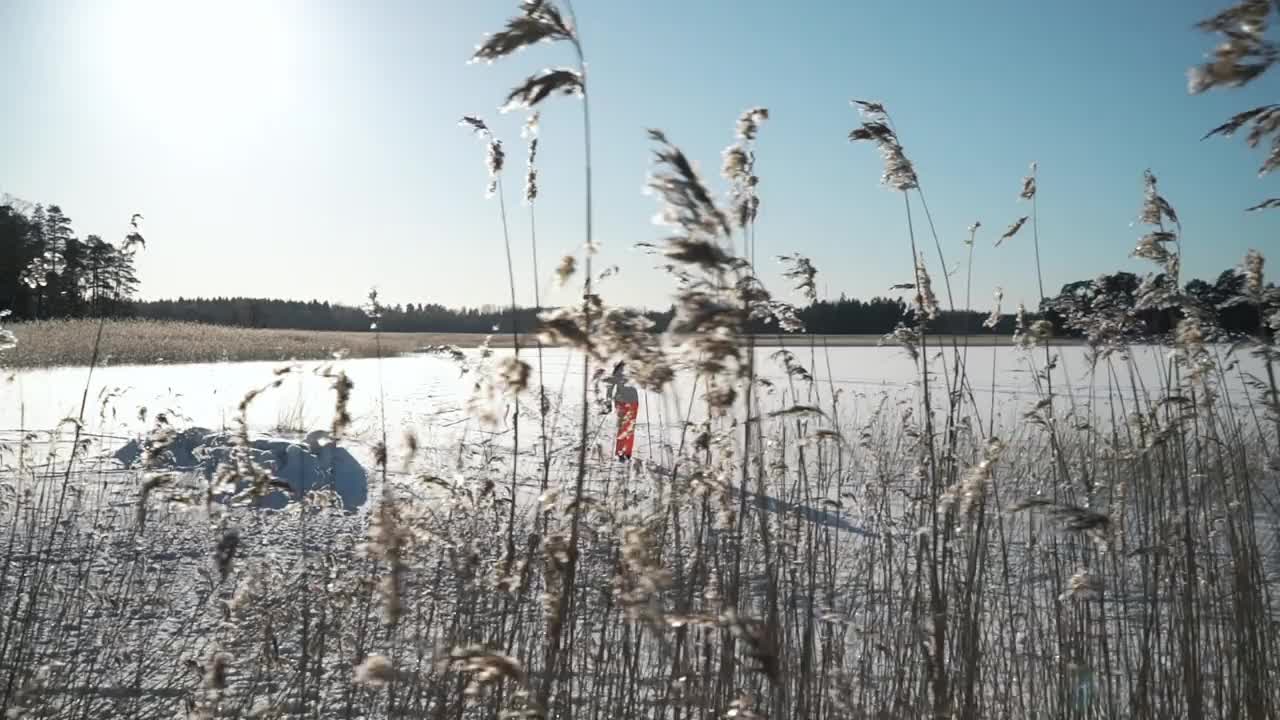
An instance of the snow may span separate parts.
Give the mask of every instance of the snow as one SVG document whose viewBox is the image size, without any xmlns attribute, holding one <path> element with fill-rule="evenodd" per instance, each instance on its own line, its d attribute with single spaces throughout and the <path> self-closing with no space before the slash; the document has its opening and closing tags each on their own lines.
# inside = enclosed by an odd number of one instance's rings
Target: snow
<svg viewBox="0 0 1280 720">
<path fill-rule="evenodd" d="M 468 430 L 467 404 L 475 384 L 476 372 L 462 373 L 456 363 L 433 355 L 389 358 L 295 363 L 280 385 L 261 394 L 248 406 L 246 418 L 252 431 L 278 435 L 281 423 L 306 431 L 328 428 L 333 414 L 334 391 L 319 371 L 329 367 L 345 371 L 354 383 L 350 411 L 354 420 L 351 436 L 365 442 L 376 441 L 385 426 L 393 437 L 412 427 L 424 444 L 448 445 Z M 90 380 L 84 431 L 128 440 L 148 432 L 160 411 L 176 426 L 230 430 L 245 392 L 270 384 L 283 363 L 250 362 L 143 366 L 108 366 L 95 369 Z M 843 411 L 855 417 L 874 410 L 882 397 L 915 398 L 918 369 L 901 349 L 886 347 L 796 347 L 787 348 L 818 379 L 811 391 L 797 381 L 802 396 L 796 397 L 773 347 L 757 349 L 757 373 L 773 386 L 761 388 L 764 408 L 801 403 L 829 407 L 832 391 L 838 393 Z M 1039 399 L 1034 374 L 1043 367 L 1044 355 L 1002 346 L 962 349 L 974 405 L 985 420 L 992 407 L 1001 422 L 1021 422 L 1022 413 Z M 88 374 L 84 367 L 16 371 L 11 381 L 0 385 L 0 430 L 50 430 L 69 417 L 77 417 Z M 1054 393 L 1063 404 L 1103 403 L 1122 392 L 1127 398 L 1133 391 L 1125 362 L 1116 358 L 1114 374 L 1105 363 L 1092 372 L 1083 347 L 1055 347 Z M 697 389 L 688 373 L 680 373 L 672 388 L 662 394 L 642 391 L 637 444 L 641 445 L 649 426 L 678 424 L 688 411 L 690 394 Z M 543 350 L 543 383 L 555 409 L 580 401 L 583 383 L 580 356 L 558 348 Z M 1139 347 L 1133 350 L 1133 368 L 1141 382 L 1136 392 L 1154 397 L 1168 364 L 1165 348 Z M 1261 375 L 1260 361 L 1243 353 L 1228 359 L 1222 349 L 1228 389 L 1242 398 L 1248 374 Z M 943 352 L 929 351 L 935 394 L 954 373 L 953 351 L 948 345 Z M 525 429 L 537 413 L 538 361 L 533 349 L 525 349 L 520 357 L 534 366 L 531 388 L 522 396 Z M 577 422 L 575 413 L 552 411 L 556 429 L 572 429 Z M 510 407 L 496 431 L 510 432 Z M 493 362 L 512 351 L 497 350 Z M 701 416 L 694 402 L 694 420 Z M 474 362 L 476 351 L 466 352 Z"/>
<path fill-rule="evenodd" d="M 257 506 L 273 509 L 283 509 L 289 500 L 289 494 L 299 497 L 312 490 L 329 489 L 336 493 L 346 510 L 354 511 L 363 506 L 368 498 L 368 473 L 347 449 L 333 444 L 324 431 L 313 431 L 301 442 L 283 438 L 262 437 L 250 439 L 249 451 L 251 458 L 278 480 L 287 483 L 291 493 L 276 491 L 257 500 Z M 167 443 L 161 458 L 153 466 L 201 473 L 206 480 L 212 479 L 219 465 L 228 461 L 234 446 L 234 435 L 223 432 L 212 432 L 204 428 L 194 427 L 183 430 Z M 132 439 L 112 455 L 126 468 L 137 468 L 143 453 L 143 443 L 138 439 Z"/>
</svg>

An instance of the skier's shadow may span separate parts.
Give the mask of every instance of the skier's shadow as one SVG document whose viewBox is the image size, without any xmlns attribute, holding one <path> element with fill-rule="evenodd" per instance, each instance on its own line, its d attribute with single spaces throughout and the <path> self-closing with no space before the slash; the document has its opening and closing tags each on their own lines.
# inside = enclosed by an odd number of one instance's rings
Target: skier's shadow
<svg viewBox="0 0 1280 720">
<path fill-rule="evenodd" d="M 851 523 L 848 517 L 823 509 L 784 500 L 770 496 L 748 492 L 747 501 L 759 508 L 780 515 L 797 515 L 814 524 L 826 527 L 849 532 L 870 538 L 878 537 L 878 533 Z M 733 494 L 738 495 L 736 489 Z"/>
</svg>

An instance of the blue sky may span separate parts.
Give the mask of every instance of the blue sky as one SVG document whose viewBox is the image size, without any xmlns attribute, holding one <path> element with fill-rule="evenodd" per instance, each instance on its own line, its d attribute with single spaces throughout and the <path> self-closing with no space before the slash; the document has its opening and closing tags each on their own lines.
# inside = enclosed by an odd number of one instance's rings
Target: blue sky
<svg viewBox="0 0 1280 720">
<path fill-rule="evenodd" d="M 1248 248 L 1273 249 L 1280 215 L 1241 211 L 1275 192 L 1274 180 L 1255 177 L 1261 157 L 1236 140 L 1198 140 L 1233 112 L 1269 100 L 1270 77 L 1244 90 L 1188 96 L 1184 74 L 1215 42 L 1191 26 L 1221 7 L 1218 1 L 1044 3 L 980 0 L 968 3 L 830 0 L 782 3 L 759 0 L 578 0 L 576 4 L 588 57 L 601 262 L 623 271 L 602 288 L 611 303 L 666 304 L 672 286 L 633 245 L 661 237 L 653 198 L 640 194 L 649 166 L 648 127 L 662 128 L 720 189 L 719 159 L 741 110 L 759 104 L 771 109 L 757 148 L 762 198 L 758 246 L 761 256 L 797 252 L 813 257 L 823 294 L 869 297 L 911 277 L 902 199 L 881 185 L 876 150 L 845 140 L 859 119 L 847 101 L 854 96 L 886 102 L 920 176 L 948 262 L 964 260 L 965 227 L 980 219 L 973 284 L 974 306 L 985 310 L 994 285 L 1005 287 L 1007 303 L 1037 299 L 1030 234 L 993 249 L 992 240 L 1028 207 L 1015 198 L 1030 161 L 1040 163 L 1040 244 L 1047 287 L 1143 264 L 1126 258 L 1137 237 L 1142 170 L 1150 166 L 1184 221 L 1187 274 L 1208 277 L 1238 262 Z M 0 15 L 0 192 L 63 206 L 80 234 L 121 235 L 132 212 L 142 212 L 149 246 L 138 262 L 144 296 L 249 295 L 358 302 L 373 285 L 391 302 L 502 303 L 508 297 L 497 203 L 484 197 L 483 145 L 455 124 L 463 113 L 481 113 L 507 142 L 509 210 L 521 301 L 533 301 L 527 210 L 517 202 L 523 174 L 522 114 L 495 111 L 509 88 L 535 70 L 572 61 L 568 47 L 542 45 L 490 66 L 465 64 L 475 45 L 515 10 L 516 1 L 320 0 L 2 0 Z M 538 229 L 543 288 L 558 258 L 583 244 L 581 121 L 577 101 L 557 97 L 544 106 Z"/>
</svg>

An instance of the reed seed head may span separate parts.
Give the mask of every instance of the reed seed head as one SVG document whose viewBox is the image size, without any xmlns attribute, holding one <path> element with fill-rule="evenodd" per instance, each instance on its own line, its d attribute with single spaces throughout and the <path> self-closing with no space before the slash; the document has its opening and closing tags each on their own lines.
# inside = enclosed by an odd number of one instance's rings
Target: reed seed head
<svg viewBox="0 0 1280 720">
<path fill-rule="evenodd" d="M 1194 95 L 1216 87 L 1240 87 L 1256 79 L 1277 61 L 1277 49 L 1265 36 L 1273 4 L 1267 0 L 1239 0 L 1237 3 L 1216 15 L 1197 24 L 1198 29 L 1219 34 L 1224 38 L 1206 62 L 1188 70 L 1188 91 Z"/>
<path fill-rule="evenodd" d="M 522 127 L 521 134 L 521 138 L 527 140 L 533 140 L 538 136 L 540 129 L 540 112 L 535 111 L 530 113 Z"/>
<path fill-rule="evenodd" d="M 882 104 L 866 101 L 852 100 L 853 104 L 858 107 L 861 115 L 866 118 L 862 125 L 849 133 L 850 142 L 871 141 L 879 148 L 884 164 L 882 183 L 902 192 L 918 187 L 918 180 L 913 165 L 906 156 L 897 136 L 889 122 L 887 112 Z"/>
<path fill-rule="evenodd" d="M 394 680 L 395 676 L 394 666 L 390 659 L 380 654 L 373 654 L 366 657 L 354 670 L 353 683 L 373 688 L 381 688 Z"/>
<path fill-rule="evenodd" d="M 991 312 L 983 324 L 984 327 L 993 329 L 998 325 L 1001 315 L 1001 305 L 1003 297 L 1003 289 L 1000 287 L 996 287 L 994 293 L 994 304 Z"/>
<path fill-rule="evenodd" d="M 466 695 L 476 695 L 483 687 L 495 684 L 501 680 L 506 679 L 521 687 L 527 685 L 527 678 L 521 663 L 512 657 L 489 650 L 480 645 L 453 648 L 449 655 L 452 664 L 458 671 L 472 674 L 471 681 L 465 691 Z"/>
<path fill-rule="evenodd" d="M 1144 200 L 1139 218 L 1140 223 L 1162 227 L 1165 219 L 1177 225 L 1178 219 L 1173 207 L 1158 193 L 1157 178 L 1150 170 L 1145 170 L 1144 175 Z"/>
<path fill-rule="evenodd" d="M 769 118 L 769 109 L 761 107 L 754 107 L 744 112 L 738 119 L 736 129 L 737 137 L 741 140 L 749 142 L 755 140 L 760 125 Z"/>
<path fill-rule="evenodd" d="M 524 82 L 511 90 L 499 112 L 505 113 L 515 110 L 533 108 L 549 97 L 556 94 L 567 96 L 581 97 L 584 91 L 583 76 L 577 71 L 567 68 L 550 68 L 528 77 Z"/>
<path fill-rule="evenodd" d="M 459 125 L 470 128 L 476 134 L 482 137 L 489 137 L 491 134 L 486 122 L 477 116 L 468 115 L 462 117 L 459 122 Z"/>
<path fill-rule="evenodd" d="M 1263 255 L 1256 250 L 1250 249 L 1247 253 L 1242 266 L 1247 296 L 1255 303 L 1260 303 L 1263 297 L 1264 289 L 1264 269 L 1265 259 Z"/>
<path fill-rule="evenodd" d="M 513 357 L 504 358 L 500 366 L 500 379 L 510 394 L 517 395 L 525 391 L 528 386 L 532 369 L 528 363 Z"/>
<path fill-rule="evenodd" d="M 931 279 L 922 253 L 918 254 L 916 259 L 915 274 L 915 284 L 916 294 L 914 303 L 917 317 L 923 320 L 933 320 L 939 315 L 939 309 L 937 299 L 932 288 Z"/>
<path fill-rule="evenodd" d="M 692 164 L 681 150 L 670 142 L 662 131 L 649 130 L 649 138 L 661 146 L 653 151 L 658 169 L 651 174 L 646 188 L 659 197 L 664 205 L 655 222 L 677 228 L 690 235 L 704 234 L 713 238 L 731 236 L 730 224 L 725 215 L 716 205 L 709 191 Z"/>
<path fill-rule="evenodd" d="M 939 512 L 946 512 L 955 509 L 962 515 L 968 516 L 985 502 L 987 487 L 992 477 L 994 466 L 1006 447 L 1003 442 L 997 438 L 992 438 L 987 444 L 981 461 L 969 469 L 961 481 L 947 489 L 942 496 L 939 506 Z"/>
<path fill-rule="evenodd" d="M 505 154 L 500 140 L 491 137 L 487 145 L 486 164 L 489 175 L 489 182 L 486 189 L 486 196 L 491 197 L 495 194 L 499 180 L 505 161 Z"/>
<path fill-rule="evenodd" d="M 899 324 L 894 331 L 885 335 L 881 340 L 881 344 L 890 344 L 899 346 L 908 354 L 913 362 L 919 361 L 919 346 L 921 339 L 919 331 L 915 328 L 904 324 Z"/>
<path fill-rule="evenodd" d="M 1100 596 L 1103 589 L 1103 583 L 1101 577 L 1086 570 L 1078 570 L 1068 581 L 1066 590 L 1059 596 L 1059 600 L 1064 602 L 1068 600 L 1083 600 L 1094 599 Z"/>
<path fill-rule="evenodd" d="M 554 3 L 544 0 L 526 0 L 522 5 L 522 13 L 508 20 L 503 30 L 488 36 L 484 43 L 477 47 L 470 62 L 491 62 L 539 42 L 554 42 L 574 39 L 573 30 Z"/>
<path fill-rule="evenodd" d="M 1037 180 L 1036 175 L 1037 165 L 1033 162 L 1031 165 L 1031 172 L 1023 180 L 1022 188 L 1019 195 L 1020 200 L 1031 200 L 1035 197 L 1037 188 Z"/>
<path fill-rule="evenodd" d="M 556 272 L 557 284 L 561 287 L 565 286 L 576 271 L 576 257 L 572 255 L 564 255 L 557 267 Z"/>
<path fill-rule="evenodd" d="M 999 247 L 1004 241 L 1015 236 L 1027 221 L 1030 219 L 1029 216 L 1023 216 L 1010 225 L 1002 235 L 998 237 L 994 243 L 995 247 Z"/>
<path fill-rule="evenodd" d="M 1164 265 L 1168 263 L 1172 255 L 1166 248 L 1164 244 L 1175 242 L 1177 238 L 1172 232 L 1158 231 L 1144 235 L 1140 240 L 1130 256 L 1146 259 Z"/>
<path fill-rule="evenodd" d="M 970 236 L 964 241 L 966 245 L 972 247 L 975 241 L 976 233 L 981 226 L 981 222 L 976 221 L 966 229 Z"/>
<path fill-rule="evenodd" d="M 779 256 L 778 260 L 786 267 L 782 276 L 795 282 L 794 288 L 809 302 L 816 302 L 816 275 L 818 271 L 809 259 L 797 253 L 787 256 Z"/>
<path fill-rule="evenodd" d="M 532 137 L 529 141 L 525 180 L 524 197 L 525 204 L 532 205 L 536 200 L 538 193 L 538 187 L 537 183 L 538 173 L 536 165 L 536 157 L 538 146 L 538 137 Z"/>
</svg>

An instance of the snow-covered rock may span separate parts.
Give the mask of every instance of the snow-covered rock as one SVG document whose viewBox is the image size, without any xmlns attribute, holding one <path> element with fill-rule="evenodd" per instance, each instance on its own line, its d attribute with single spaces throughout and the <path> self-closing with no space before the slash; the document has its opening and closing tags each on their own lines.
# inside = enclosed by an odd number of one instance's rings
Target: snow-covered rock
<svg viewBox="0 0 1280 720">
<path fill-rule="evenodd" d="M 354 511 L 365 504 L 368 498 L 368 479 L 366 470 L 345 448 L 329 443 L 327 433 L 318 431 L 310 434 L 301 442 L 281 438 L 263 437 L 251 439 L 249 451 L 253 460 L 266 469 L 277 479 L 287 484 L 294 496 L 316 489 L 330 489 L 336 493 L 347 511 Z M 203 428 L 190 428 L 178 433 L 159 455 L 158 466 L 181 471 L 201 472 L 207 480 L 212 478 L 219 465 L 230 460 L 234 439 L 230 433 L 209 431 Z M 133 467 L 140 462 L 144 447 L 144 441 L 133 440 L 115 452 L 114 457 L 126 467 Z M 282 510 L 290 500 L 290 493 L 276 491 L 258 500 L 257 506 Z"/>
</svg>

